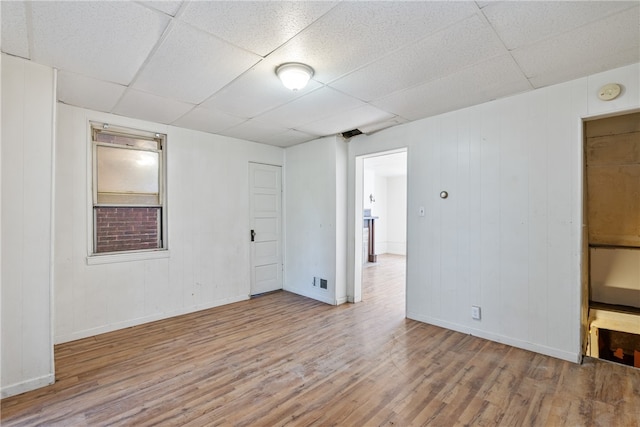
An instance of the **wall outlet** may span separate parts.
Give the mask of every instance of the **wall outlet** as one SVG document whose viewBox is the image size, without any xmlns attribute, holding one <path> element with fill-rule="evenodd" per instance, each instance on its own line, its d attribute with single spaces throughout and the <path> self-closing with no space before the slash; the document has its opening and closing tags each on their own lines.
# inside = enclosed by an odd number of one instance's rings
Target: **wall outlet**
<svg viewBox="0 0 640 427">
<path fill-rule="evenodd" d="M 320 278 L 318 277 L 314 277 L 312 283 L 314 287 L 318 287 L 320 282 Z"/>
<path fill-rule="evenodd" d="M 471 311 L 471 313 L 472 319 L 477 320 L 481 320 L 481 308 L 478 306 L 472 306 Z"/>
</svg>

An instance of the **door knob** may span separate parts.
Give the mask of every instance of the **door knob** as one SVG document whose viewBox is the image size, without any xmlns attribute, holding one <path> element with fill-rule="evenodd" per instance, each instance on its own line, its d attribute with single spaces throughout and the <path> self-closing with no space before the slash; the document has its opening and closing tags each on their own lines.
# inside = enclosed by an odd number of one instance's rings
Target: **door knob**
<svg viewBox="0 0 640 427">
<path fill-rule="evenodd" d="M 255 240 L 255 234 L 256 236 L 255 230 L 252 229 L 251 232 L 251 242 L 254 242 Z"/>
</svg>

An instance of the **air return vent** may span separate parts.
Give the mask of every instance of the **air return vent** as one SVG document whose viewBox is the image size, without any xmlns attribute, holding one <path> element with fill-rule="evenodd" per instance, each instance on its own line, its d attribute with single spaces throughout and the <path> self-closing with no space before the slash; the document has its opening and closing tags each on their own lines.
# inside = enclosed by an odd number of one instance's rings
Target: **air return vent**
<svg viewBox="0 0 640 427">
<path fill-rule="evenodd" d="M 347 131 L 342 133 L 343 138 L 348 139 L 349 139 L 354 136 L 362 134 L 362 132 L 358 129 L 352 129 L 354 130 Z"/>
</svg>

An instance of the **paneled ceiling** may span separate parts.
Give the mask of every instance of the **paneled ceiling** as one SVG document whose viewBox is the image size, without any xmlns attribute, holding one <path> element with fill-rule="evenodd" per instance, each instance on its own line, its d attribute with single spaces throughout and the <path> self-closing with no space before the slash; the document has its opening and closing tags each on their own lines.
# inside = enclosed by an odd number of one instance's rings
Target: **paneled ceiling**
<svg viewBox="0 0 640 427">
<path fill-rule="evenodd" d="M 228 1 L 59 1 L 23 2 L 1 1 L 1 51 L 58 69 L 58 101 L 86 108 L 284 147 L 357 128 L 365 133 L 527 91 L 640 61 L 640 2 L 592 1 L 561 2 L 415 1 L 319 1 Z M 295 94 L 282 86 L 274 72 L 277 65 L 287 62 L 304 62 L 316 70 L 310 85 Z"/>
</svg>

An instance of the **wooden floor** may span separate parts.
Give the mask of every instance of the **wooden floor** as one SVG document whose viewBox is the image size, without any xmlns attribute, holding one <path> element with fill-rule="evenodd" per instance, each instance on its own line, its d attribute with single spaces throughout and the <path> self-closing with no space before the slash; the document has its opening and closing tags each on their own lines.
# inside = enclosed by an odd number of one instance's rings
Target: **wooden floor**
<svg viewBox="0 0 640 427">
<path fill-rule="evenodd" d="M 153 425 L 206 426 L 294 426 L 463 425 L 640 426 L 640 370 L 592 359 L 578 365 L 413 321 L 404 318 L 404 258 L 395 256 L 380 256 L 378 265 L 364 269 L 363 303 L 334 307 L 285 292 L 269 294 L 247 301 L 56 346 L 56 384 L 2 401 L 2 425 L 91 426 L 146 426 Z"/>
</svg>

